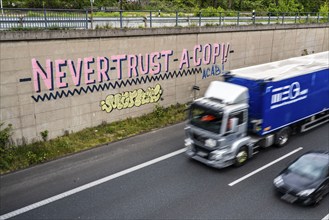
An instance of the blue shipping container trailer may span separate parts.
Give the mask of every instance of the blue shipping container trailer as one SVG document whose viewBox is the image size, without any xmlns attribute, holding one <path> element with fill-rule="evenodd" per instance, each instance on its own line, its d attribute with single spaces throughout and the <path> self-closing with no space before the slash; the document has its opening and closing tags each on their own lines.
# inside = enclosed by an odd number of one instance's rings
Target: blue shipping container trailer
<svg viewBox="0 0 329 220">
<path fill-rule="evenodd" d="M 186 133 L 185 144 L 187 148 L 186 153 L 190 157 L 213 167 L 221 168 L 234 164 L 239 166 L 245 163 L 247 159 L 260 149 L 274 145 L 280 147 L 284 146 L 288 141 L 291 134 L 306 131 L 329 121 L 329 51 L 314 54 L 233 70 L 224 76 L 224 81 L 214 81 L 209 86 L 204 97 L 196 100 L 190 105 L 189 119 L 185 129 Z"/>
</svg>

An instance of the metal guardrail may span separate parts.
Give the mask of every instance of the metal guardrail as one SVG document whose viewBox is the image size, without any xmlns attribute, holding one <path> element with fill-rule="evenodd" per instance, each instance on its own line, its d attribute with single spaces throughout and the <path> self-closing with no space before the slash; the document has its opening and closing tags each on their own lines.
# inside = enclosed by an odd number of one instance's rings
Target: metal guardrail
<svg viewBox="0 0 329 220">
<path fill-rule="evenodd" d="M 0 30 L 26 28 L 39 28 L 43 29 L 56 28 L 86 29 L 119 28 L 141 28 L 164 27 L 170 27 L 209 26 L 236 25 L 278 24 L 290 24 L 325 23 L 329 22 L 329 13 L 325 15 L 318 13 L 293 13 L 285 12 L 281 13 L 255 12 L 227 12 L 209 13 L 200 11 L 197 16 L 192 13 L 163 11 L 133 11 L 111 10 L 96 11 L 86 10 L 41 9 L 22 9 L 2 8 L 0 16 Z"/>
</svg>

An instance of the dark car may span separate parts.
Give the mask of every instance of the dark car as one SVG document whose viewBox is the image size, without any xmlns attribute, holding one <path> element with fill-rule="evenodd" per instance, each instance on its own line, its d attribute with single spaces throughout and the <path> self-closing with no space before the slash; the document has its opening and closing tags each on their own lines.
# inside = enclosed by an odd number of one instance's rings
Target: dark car
<svg viewBox="0 0 329 220">
<path fill-rule="evenodd" d="M 304 205 L 313 205 L 318 204 L 325 195 L 329 193 L 329 152 L 324 152 L 312 151 L 304 154 L 299 157 L 291 163 L 275 178 L 273 182 L 276 190 L 278 192 L 282 199 L 287 201 L 291 203 L 300 203 Z"/>
</svg>

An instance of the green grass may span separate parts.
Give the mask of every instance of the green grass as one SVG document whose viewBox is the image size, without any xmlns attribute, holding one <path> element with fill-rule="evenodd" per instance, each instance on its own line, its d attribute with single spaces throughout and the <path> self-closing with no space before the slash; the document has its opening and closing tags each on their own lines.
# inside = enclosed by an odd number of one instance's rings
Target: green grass
<svg viewBox="0 0 329 220">
<path fill-rule="evenodd" d="M 63 136 L 47 141 L 41 141 L 26 145 L 20 146 L 14 146 L 0 147 L 0 173 L 2 174 L 21 169 L 55 159 L 63 156 L 81 151 L 119 140 L 125 138 L 166 126 L 184 121 L 186 118 L 186 105 L 182 104 L 178 104 L 165 108 L 156 106 L 153 112 L 136 118 L 128 118 L 125 120 L 106 124 L 106 122 L 96 127 L 85 129 L 81 131 Z"/>
</svg>

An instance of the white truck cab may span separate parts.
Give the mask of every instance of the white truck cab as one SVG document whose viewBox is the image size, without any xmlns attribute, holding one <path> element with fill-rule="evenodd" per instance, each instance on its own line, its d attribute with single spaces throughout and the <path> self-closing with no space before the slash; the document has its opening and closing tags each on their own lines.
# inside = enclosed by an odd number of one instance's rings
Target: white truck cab
<svg viewBox="0 0 329 220">
<path fill-rule="evenodd" d="M 249 152 L 248 145 L 250 139 L 247 135 L 248 118 L 248 89 L 242 86 L 219 81 L 215 81 L 210 84 L 205 94 L 205 97 L 195 100 L 190 107 L 189 116 L 189 125 L 185 128 L 186 134 L 185 144 L 187 148 L 187 155 L 210 166 L 221 168 L 234 164 L 238 165 L 242 165 L 253 152 Z"/>
</svg>

